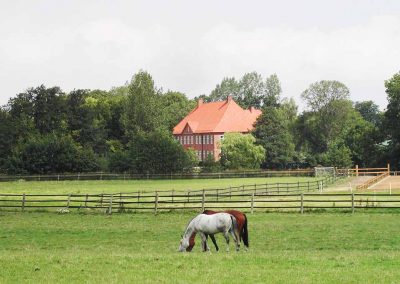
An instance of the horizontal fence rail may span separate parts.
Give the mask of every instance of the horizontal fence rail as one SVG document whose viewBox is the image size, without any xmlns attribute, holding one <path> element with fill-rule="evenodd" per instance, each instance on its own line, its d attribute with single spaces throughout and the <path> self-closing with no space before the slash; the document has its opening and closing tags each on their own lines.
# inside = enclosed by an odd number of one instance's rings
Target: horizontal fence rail
<svg viewBox="0 0 400 284">
<path fill-rule="evenodd" d="M 184 210 L 225 209 L 232 208 L 241 209 L 248 212 L 271 210 L 297 211 L 302 213 L 306 210 L 323 209 L 345 209 L 353 212 L 357 209 L 364 208 L 400 208 L 400 194 L 352 193 L 341 193 L 329 194 L 322 192 L 327 184 L 334 181 L 333 177 L 307 182 L 247 185 L 215 189 L 184 191 L 167 191 L 145 192 L 105 194 L 0 194 L 0 210 L 27 210 L 34 208 L 56 210 L 61 213 L 67 212 L 71 209 L 84 210 L 101 210 L 110 214 L 114 212 L 133 212 L 148 211 L 156 213 L 161 211 Z"/>
<path fill-rule="evenodd" d="M 314 176 L 314 170 L 306 170 L 271 171 L 253 171 L 231 172 L 209 173 L 182 173 L 160 174 L 135 174 L 125 173 L 121 174 L 109 173 L 86 173 L 64 174 L 40 175 L 0 175 L 0 182 L 15 181 L 23 180 L 28 181 L 55 181 L 78 180 L 134 180 L 157 179 L 211 179 L 234 178 L 268 177 L 285 177 Z"/>
</svg>

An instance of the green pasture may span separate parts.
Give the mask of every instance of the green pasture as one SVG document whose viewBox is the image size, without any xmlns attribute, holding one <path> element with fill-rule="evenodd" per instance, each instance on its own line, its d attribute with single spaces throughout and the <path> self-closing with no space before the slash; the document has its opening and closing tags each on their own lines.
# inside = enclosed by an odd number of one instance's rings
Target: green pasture
<svg viewBox="0 0 400 284">
<path fill-rule="evenodd" d="M 271 183 L 287 183 L 304 182 L 316 180 L 314 177 L 271 177 L 269 178 L 243 178 L 221 179 L 193 179 L 171 180 L 107 180 L 85 181 L 26 181 L 4 182 L 0 183 L 0 193 L 27 194 L 86 194 L 109 193 L 133 193 L 138 191 L 173 190 L 180 191 L 204 189 L 223 188 L 231 186 L 238 186 Z"/>
<path fill-rule="evenodd" d="M 192 253 L 177 253 L 180 236 L 186 224 L 196 213 L 190 212 L 151 214 L 115 214 L 110 216 L 101 214 L 62 214 L 34 212 L 14 213 L 0 211 L 0 283 L 190 283 L 396 283 L 400 278 L 400 254 L 399 213 L 362 213 L 358 214 L 334 213 L 290 214 L 280 213 L 263 213 L 249 214 L 250 251 L 236 253 L 231 243 L 231 253 L 224 252 L 225 245 L 221 237 L 217 237 L 222 252 L 202 253 L 198 244 Z"/>
</svg>

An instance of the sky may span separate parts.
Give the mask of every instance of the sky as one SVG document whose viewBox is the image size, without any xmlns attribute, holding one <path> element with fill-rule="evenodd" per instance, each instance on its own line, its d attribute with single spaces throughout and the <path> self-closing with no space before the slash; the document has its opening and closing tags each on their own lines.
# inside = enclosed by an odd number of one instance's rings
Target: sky
<svg viewBox="0 0 400 284">
<path fill-rule="evenodd" d="M 266 77 L 276 72 L 281 82 L 284 97 L 292 97 L 302 106 L 300 95 L 310 84 L 322 80 L 337 80 L 349 87 L 352 101 L 372 100 L 383 109 L 387 106 L 384 82 L 400 70 L 400 0 L 297 0 L 263 1 L 207 0 L 197 1 L 181 0 L 161 1 L 41 0 L 0 0 L 0 105 L 6 104 L 9 99 L 31 87 L 43 84 L 48 87 L 59 86 L 66 92 L 76 89 L 108 89 L 127 83 L 138 70 L 146 70 L 151 74 L 157 86 L 164 89 L 183 92 L 190 98 L 203 94 L 209 94 L 224 77 L 240 77 L 245 73 L 255 71 Z"/>
</svg>

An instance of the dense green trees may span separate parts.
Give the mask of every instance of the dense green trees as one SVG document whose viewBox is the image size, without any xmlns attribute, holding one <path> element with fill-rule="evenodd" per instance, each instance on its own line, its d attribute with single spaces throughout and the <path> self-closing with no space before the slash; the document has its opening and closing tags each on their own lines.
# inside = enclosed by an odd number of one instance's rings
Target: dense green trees
<svg viewBox="0 0 400 284">
<path fill-rule="evenodd" d="M 234 77 L 230 78 L 224 78 L 221 83 L 216 86 L 209 96 L 201 96 L 206 101 L 218 101 L 225 100 L 229 95 L 242 107 L 246 109 L 252 106 L 259 108 L 263 105 L 275 105 L 280 101 L 281 87 L 278 77 L 274 74 L 264 80 L 261 75 L 255 72 L 254 72 L 244 74 L 240 80 L 236 80 Z"/>
<path fill-rule="evenodd" d="M 221 143 L 221 163 L 224 168 L 231 169 L 258 169 L 265 157 L 265 151 L 263 147 L 255 144 L 256 139 L 250 134 L 232 133 L 226 133 Z"/>
<path fill-rule="evenodd" d="M 172 129 L 197 103 L 181 93 L 173 91 L 163 92 L 161 88 L 157 88 L 151 75 L 141 70 L 126 85 L 114 88 L 109 91 L 76 89 L 66 94 L 58 87 L 37 86 L 17 95 L 0 109 L 0 173 L 49 173 L 62 172 L 105 171 L 145 173 L 168 173 L 188 170 L 199 162 L 193 152 L 184 150 L 172 137 Z M 224 78 L 209 95 L 200 96 L 206 101 L 224 100 L 230 94 L 244 109 L 252 106 L 260 108 L 263 112 L 257 121 L 253 133 L 254 137 L 232 134 L 226 135 L 223 143 L 221 162 L 217 164 L 210 159 L 202 164 L 207 172 L 223 169 L 256 168 L 261 164 L 266 168 L 288 168 L 320 165 L 346 167 L 356 164 L 363 166 L 384 166 L 389 160 L 394 168 L 400 168 L 400 72 L 385 82 L 388 104 L 386 112 L 382 112 L 373 101 L 350 102 L 350 91 L 343 83 L 336 81 L 321 81 L 311 84 L 301 95 L 307 107 L 305 111 L 297 114 L 297 106 L 293 99 L 282 98 L 282 89 L 278 76 L 274 74 L 264 79 L 260 74 L 253 72 L 245 74 L 240 78 Z"/>
<path fill-rule="evenodd" d="M 385 82 L 386 91 L 388 100 L 387 110 L 385 114 L 385 120 L 384 124 L 387 131 L 389 148 L 388 154 L 388 158 L 391 162 L 396 168 L 400 168 L 400 109 L 400 72 L 393 75 L 394 76 Z"/>
</svg>

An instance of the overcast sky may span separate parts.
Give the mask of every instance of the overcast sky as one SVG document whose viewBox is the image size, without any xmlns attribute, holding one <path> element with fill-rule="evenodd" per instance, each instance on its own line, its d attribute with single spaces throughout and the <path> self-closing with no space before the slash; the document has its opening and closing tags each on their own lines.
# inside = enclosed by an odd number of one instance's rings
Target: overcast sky
<svg viewBox="0 0 400 284">
<path fill-rule="evenodd" d="M 65 91 L 81 88 L 107 90 L 114 86 L 122 85 L 141 69 L 148 71 L 153 77 L 158 87 L 184 92 L 188 97 L 207 94 L 225 77 L 240 77 L 247 72 L 255 71 L 266 77 L 275 72 L 281 80 L 284 96 L 295 98 L 297 103 L 301 104 L 300 95 L 311 83 L 321 80 L 339 80 L 350 88 L 352 101 L 373 100 L 383 108 L 387 105 L 384 81 L 400 70 L 400 0 L 341 0 L 325 1 L 321 0 L 233 1 L 204 0 L 200 1 L 129 1 L 50 0 L 36 1 L 0 0 L 0 105 L 4 104 L 12 97 L 28 88 L 44 84 L 48 87 L 59 86 Z"/>
</svg>

